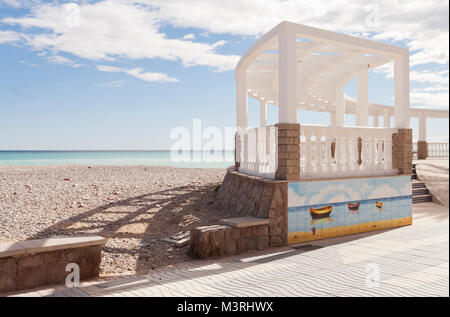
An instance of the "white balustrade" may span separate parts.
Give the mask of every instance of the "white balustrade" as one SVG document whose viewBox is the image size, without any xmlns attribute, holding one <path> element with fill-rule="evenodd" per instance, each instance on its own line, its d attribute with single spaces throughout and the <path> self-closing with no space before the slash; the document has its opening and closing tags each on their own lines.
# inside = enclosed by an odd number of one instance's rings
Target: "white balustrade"
<svg viewBox="0 0 450 317">
<path fill-rule="evenodd" d="M 449 157 L 449 144 L 447 143 L 441 143 L 429 142 L 427 143 L 428 149 L 428 157 Z"/>
<path fill-rule="evenodd" d="M 398 172 L 392 168 L 392 135 L 397 129 L 383 128 L 347 127 L 338 127 L 311 125 L 300 125 L 300 132 L 301 136 L 300 143 L 300 177 L 308 179 L 319 178 L 353 176 L 364 176 L 387 175 L 395 174 Z M 334 144 L 334 153 L 332 153 L 332 144 Z"/>
<path fill-rule="evenodd" d="M 266 178 L 275 179 L 275 175 L 277 167 L 278 136 L 276 127 L 272 126 L 267 126 L 265 127 L 253 128 L 242 131 L 236 133 L 236 161 L 240 163 L 238 170 L 243 173 L 253 175 L 260 176 Z"/>
</svg>

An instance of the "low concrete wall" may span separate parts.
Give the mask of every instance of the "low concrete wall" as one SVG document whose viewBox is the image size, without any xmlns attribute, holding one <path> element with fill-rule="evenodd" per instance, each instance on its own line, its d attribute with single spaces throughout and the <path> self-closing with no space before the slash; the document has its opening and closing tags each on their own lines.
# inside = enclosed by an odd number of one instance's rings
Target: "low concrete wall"
<svg viewBox="0 0 450 317">
<path fill-rule="evenodd" d="M 80 237 L 56 239 L 49 239 L 31 240 L 9 243 L 0 244 L 0 292 L 10 291 L 30 288 L 53 283 L 64 283 L 69 273 L 66 269 L 67 264 L 71 263 L 75 263 L 79 266 L 80 272 L 80 279 L 84 279 L 92 277 L 98 276 L 101 257 L 101 251 L 102 245 L 106 242 L 105 238 L 97 236 L 89 236 L 87 237 Z"/>
</svg>

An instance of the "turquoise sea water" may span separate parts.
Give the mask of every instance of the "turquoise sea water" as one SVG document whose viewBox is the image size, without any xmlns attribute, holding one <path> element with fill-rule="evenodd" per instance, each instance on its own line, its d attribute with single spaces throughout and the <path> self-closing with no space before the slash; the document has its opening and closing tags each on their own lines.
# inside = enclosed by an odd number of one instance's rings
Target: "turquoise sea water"
<svg viewBox="0 0 450 317">
<path fill-rule="evenodd" d="M 203 152 L 191 152 L 186 155 L 183 162 L 175 162 L 170 151 L 0 151 L 0 165 L 4 166 L 13 165 L 56 165 L 71 164 L 94 165 L 145 165 L 168 166 L 183 167 L 206 168 L 226 168 L 234 163 L 234 156 L 233 151 L 225 151 L 217 153 L 213 156 L 211 153 Z"/>
</svg>

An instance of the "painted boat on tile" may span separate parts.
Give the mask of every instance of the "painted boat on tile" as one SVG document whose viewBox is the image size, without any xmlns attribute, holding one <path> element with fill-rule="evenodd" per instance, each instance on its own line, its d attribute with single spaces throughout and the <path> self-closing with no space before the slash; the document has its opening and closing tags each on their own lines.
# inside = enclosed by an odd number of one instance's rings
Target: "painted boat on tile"
<svg viewBox="0 0 450 317">
<path fill-rule="evenodd" d="M 355 203 L 348 202 L 348 209 L 354 211 L 358 210 L 360 206 L 360 202 L 358 201 L 359 202 Z"/>
<path fill-rule="evenodd" d="M 332 205 L 328 205 L 323 207 L 318 208 L 314 208 L 310 207 L 310 214 L 313 219 L 318 219 L 328 217 L 332 211 L 333 207 Z"/>
<path fill-rule="evenodd" d="M 376 207 L 381 209 L 383 206 L 383 202 L 380 202 L 376 201 Z"/>
</svg>

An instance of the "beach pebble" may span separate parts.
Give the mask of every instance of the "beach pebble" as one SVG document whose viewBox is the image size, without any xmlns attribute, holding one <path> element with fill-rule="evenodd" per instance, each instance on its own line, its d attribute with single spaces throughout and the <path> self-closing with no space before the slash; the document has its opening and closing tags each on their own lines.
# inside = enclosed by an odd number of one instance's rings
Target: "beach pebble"
<svg viewBox="0 0 450 317">
<path fill-rule="evenodd" d="M 117 274 L 151 270 L 159 267 L 190 260 L 190 256 L 186 248 L 167 250 L 167 243 L 159 240 L 172 236 L 181 230 L 187 231 L 196 226 L 217 223 L 218 219 L 229 216 L 215 212 L 208 202 L 213 201 L 216 194 L 209 190 L 222 181 L 225 174 L 224 169 L 196 169 L 153 166 L 96 166 L 91 169 L 85 165 L 58 165 L 53 166 L 0 166 L 0 240 L 17 240 L 47 238 L 90 233 L 103 235 L 109 238 L 102 253 L 101 266 L 101 274 Z M 195 181 L 199 186 L 188 185 Z"/>
</svg>

